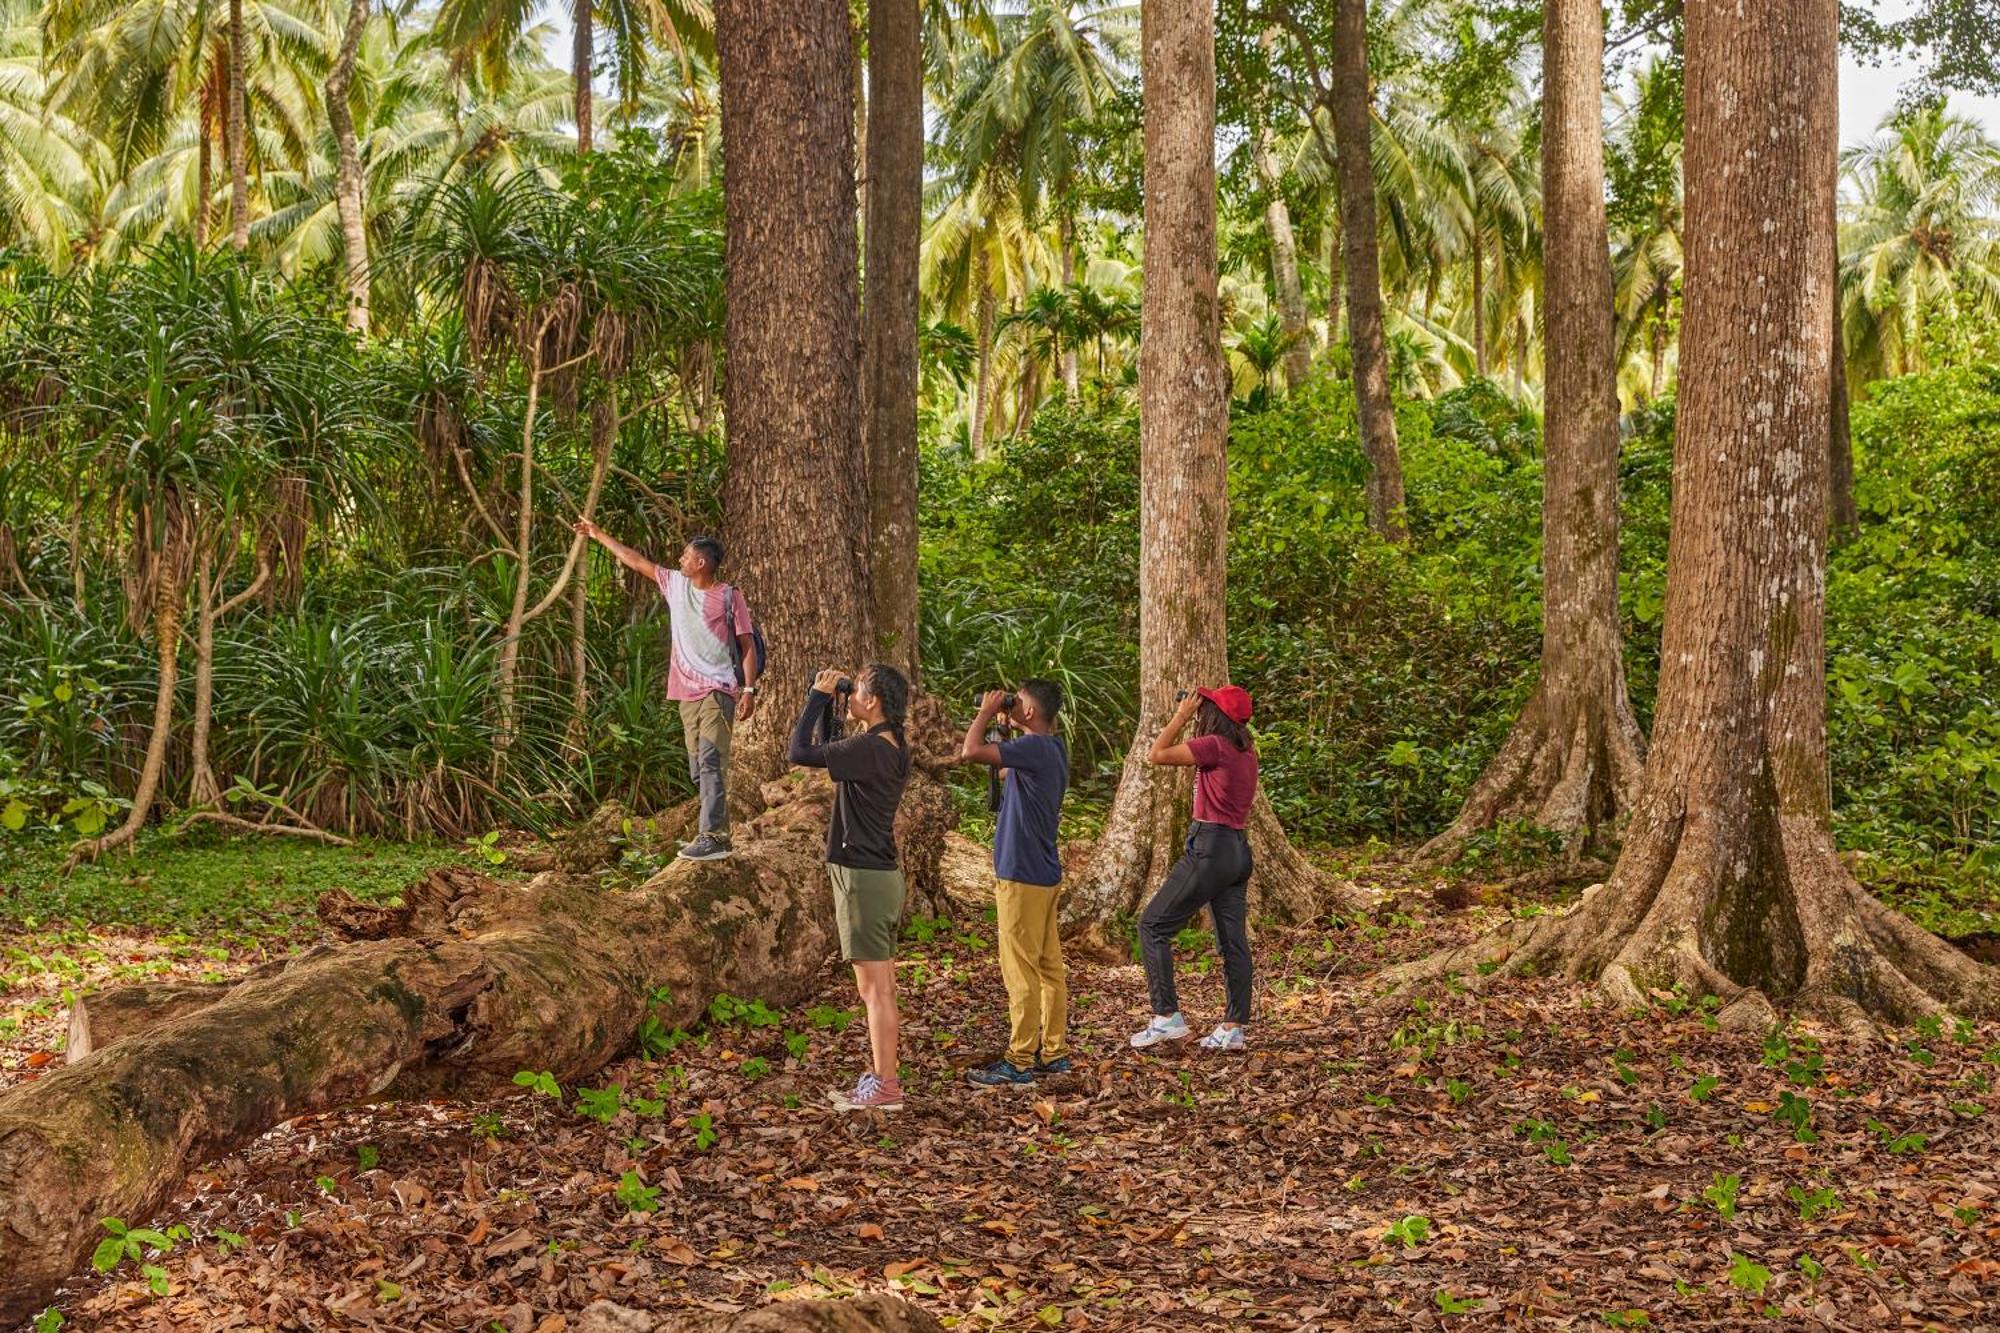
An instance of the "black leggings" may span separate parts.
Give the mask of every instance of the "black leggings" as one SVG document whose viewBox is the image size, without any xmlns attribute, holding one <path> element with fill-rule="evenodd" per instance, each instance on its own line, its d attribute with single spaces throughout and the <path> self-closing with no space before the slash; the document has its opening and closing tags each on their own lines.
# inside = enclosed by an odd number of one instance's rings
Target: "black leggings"
<svg viewBox="0 0 2000 1333">
<path fill-rule="evenodd" d="M 1198 820 L 1191 825 L 1185 852 L 1140 917 L 1139 934 L 1153 1011 L 1158 1015 L 1173 1015 L 1179 1008 L 1173 972 L 1173 943 L 1178 932 L 1204 907 L 1210 909 L 1226 978 L 1228 1022 L 1243 1024 L 1250 1020 L 1252 963 L 1247 937 L 1247 885 L 1254 865 L 1244 830 Z"/>
</svg>

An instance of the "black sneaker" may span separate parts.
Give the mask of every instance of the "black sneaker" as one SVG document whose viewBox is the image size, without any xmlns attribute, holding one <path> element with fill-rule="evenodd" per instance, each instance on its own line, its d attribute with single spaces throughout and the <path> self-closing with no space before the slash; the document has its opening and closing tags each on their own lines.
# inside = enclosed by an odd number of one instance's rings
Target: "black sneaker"
<svg viewBox="0 0 2000 1333">
<path fill-rule="evenodd" d="M 702 833 L 694 840 L 681 848 L 678 854 L 679 858 L 697 861 L 707 861 L 723 859 L 732 854 L 728 839 L 712 833 Z"/>
<path fill-rule="evenodd" d="M 967 1071 L 968 1080 L 980 1086 L 1018 1086 L 1032 1083 L 1033 1077 L 1029 1070 L 1018 1068 L 1003 1058 L 985 1066 Z"/>
<path fill-rule="evenodd" d="M 1072 1064 L 1069 1057 L 1061 1056 L 1052 1061 L 1038 1061 L 1029 1072 L 1034 1076 L 1041 1077 L 1066 1074 L 1072 1071 Z"/>
</svg>

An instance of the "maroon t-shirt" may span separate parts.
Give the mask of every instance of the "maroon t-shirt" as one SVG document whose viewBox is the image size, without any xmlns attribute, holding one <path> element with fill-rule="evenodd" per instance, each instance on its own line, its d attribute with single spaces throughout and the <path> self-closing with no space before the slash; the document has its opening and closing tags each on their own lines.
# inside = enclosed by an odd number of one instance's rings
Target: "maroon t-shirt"
<svg viewBox="0 0 2000 1333">
<path fill-rule="evenodd" d="M 1194 819 L 1240 829 L 1245 827 L 1257 791 L 1258 761 L 1254 748 L 1240 750 L 1232 743 L 1219 736 L 1196 736 L 1186 743 L 1195 760 L 1197 769 L 1193 809 Z"/>
</svg>

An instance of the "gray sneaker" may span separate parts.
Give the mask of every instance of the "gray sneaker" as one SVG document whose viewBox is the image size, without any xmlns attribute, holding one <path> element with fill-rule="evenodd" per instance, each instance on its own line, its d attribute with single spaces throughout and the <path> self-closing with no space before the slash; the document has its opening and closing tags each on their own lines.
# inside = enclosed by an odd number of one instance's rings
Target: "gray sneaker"
<svg viewBox="0 0 2000 1333">
<path fill-rule="evenodd" d="M 1184 1040 L 1191 1035 L 1191 1030 L 1180 1013 L 1165 1017 L 1153 1016 L 1146 1027 L 1130 1037 L 1129 1044 L 1136 1049 L 1144 1049 L 1163 1042 Z"/>
<path fill-rule="evenodd" d="M 712 833 L 702 833 L 693 841 L 681 848 L 678 854 L 679 858 L 697 861 L 709 861 L 723 859 L 731 854 L 730 842 L 726 836 Z"/>
</svg>

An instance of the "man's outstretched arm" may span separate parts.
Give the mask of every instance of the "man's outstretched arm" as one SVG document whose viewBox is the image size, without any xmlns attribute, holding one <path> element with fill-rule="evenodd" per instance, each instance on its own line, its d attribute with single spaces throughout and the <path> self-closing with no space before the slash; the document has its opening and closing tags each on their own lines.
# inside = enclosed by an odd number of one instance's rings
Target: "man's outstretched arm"
<svg viewBox="0 0 2000 1333">
<path fill-rule="evenodd" d="M 599 543 L 625 566 L 650 579 L 657 581 L 659 568 L 645 555 L 617 541 L 587 520 L 579 520 L 573 525 L 576 532 Z"/>
</svg>

